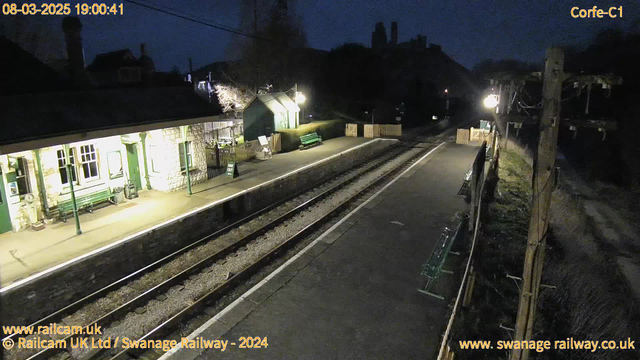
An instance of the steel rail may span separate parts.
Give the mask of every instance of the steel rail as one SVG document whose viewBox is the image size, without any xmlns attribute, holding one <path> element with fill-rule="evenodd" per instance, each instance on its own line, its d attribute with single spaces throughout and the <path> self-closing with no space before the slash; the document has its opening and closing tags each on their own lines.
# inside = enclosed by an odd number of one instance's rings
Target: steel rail
<svg viewBox="0 0 640 360">
<path fill-rule="evenodd" d="M 239 219 L 228 225 L 204 237 L 133 272 L 58 310 L 28 325 L 27 327 L 34 327 L 56 323 L 66 316 L 78 310 L 88 303 L 103 297 L 108 293 L 128 284 L 150 272 L 163 266 L 179 256 L 219 236 L 243 225 L 258 217 L 283 205 L 323 185 L 319 184 L 311 188 L 299 191 L 292 195 L 287 197 Z M 375 153 L 372 157 L 362 161 L 353 168 L 339 172 L 331 176 L 331 178 L 345 176 L 350 172 L 354 172 L 387 155 L 389 149 L 399 148 L 400 144 L 393 144 L 390 147 Z M 1 341 L 21 336 L 15 333 L 6 336 L 0 340 Z"/>
<path fill-rule="evenodd" d="M 343 201 L 336 207 L 299 231 L 254 262 L 182 310 L 137 340 L 138 341 L 152 340 L 167 335 L 188 318 L 210 303 L 218 300 L 227 294 L 227 292 L 249 278 L 271 262 L 271 260 L 298 243 L 337 214 L 342 211 L 360 197 L 385 181 L 385 180 L 409 166 L 435 146 L 429 146 L 420 151 L 402 164 L 384 173 L 362 189 Z M 138 358 L 139 354 L 147 349 L 124 349 L 110 359 L 112 360 L 127 360 L 131 358 Z M 108 350 L 104 349 L 100 353 Z"/>
<path fill-rule="evenodd" d="M 364 162 L 360 167 L 372 166 L 364 171 L 335 185 L 319 194 L 305 201 L 261 227 L 224 248 L 192 265 L 186 269 L 156 285 L 120 306 L 83 327 L 96 325 L 106 327 L 121 316 L 130 312 L 185 280 L 190 276 L 201 271 L 207 267 L 220 260 L 284 222 L 310 206 L 318 202 L 375 169 L 375 163 L 384 163 L 390 158 L 396 156 L 400 153 L 407 151 L 408 147 L 393 145 L 399 151 L 389 152 L 371 160 Z M 265 208 L 228 226 L 209 235 L 193 244 L 187 246 L 190 250 L 198 244 L 206 242 L 263 214 L 269 210 Z M 27 359 L 31 360 L 43 359 L 65 351 L 66 349 L 54 348 L 44 349 Z M 83 334 L 73 334 L 64 339 L 67 343 Z M 310 189 L 292 197 L 289 201 L 314 189 Z M 179 252 L 181 254 L 185 252 L 184 248 L 168 256 L 170 257 Z M 93 300 L 97 298 L 93 295 L 87 296 Z M 68 307 L 78 306 L 76 302 Z M 345 175 L 348 171 L 342 173 L 338 176 Z M 273 206 L 267 208 L 272 211 Z M 162 265 L 155 265 L 154 269 Z M 284 203 L 280 201 L 279 206 Z"/>
</svg>

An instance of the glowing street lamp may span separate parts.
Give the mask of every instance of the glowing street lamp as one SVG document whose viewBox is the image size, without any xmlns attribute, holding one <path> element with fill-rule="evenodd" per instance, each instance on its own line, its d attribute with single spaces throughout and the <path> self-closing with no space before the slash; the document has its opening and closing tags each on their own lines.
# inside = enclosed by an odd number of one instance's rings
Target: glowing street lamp
<svg viewBox="0 0 640 360">
<path fill-rule="evenodd" d="M 297 85 L 296 83 L 295 90 L 296 88 L 295 97 L 295 101 L 296 105 L 302 104 L 306 101 L 306 97 L 300 92 L 297 91 Z M 301 112 L 302 118 L 304 118 L 304 109 L 301 107 L 299 107 Z M 296 128 L 298 127 L 299 123 L 299 119 L 300 115 L 298 115 L 296 120 Z"/>
<path fill-rule="evenodd" d="M 486 97 L 483 103 L 486 108 L 495 108 L 498 104 L 498 96 L 493 94 Z"/>
</svg>

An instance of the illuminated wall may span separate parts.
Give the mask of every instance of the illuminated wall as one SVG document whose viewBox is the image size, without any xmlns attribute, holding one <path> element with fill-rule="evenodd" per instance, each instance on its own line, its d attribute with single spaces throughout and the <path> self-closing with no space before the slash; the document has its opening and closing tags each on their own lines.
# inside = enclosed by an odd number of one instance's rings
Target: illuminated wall
<svg viewBox="0 0 640 360">
<path fill-rule="evenodd" d="M 172 191 L 186 187 L 187 183 L 186 173 L 181 170 L 180 153 L 179 146 L 183 143 L 181 132 L 179 128 L 169 128 L 158 130 L 150 131 L 147 140 L 148 164 L 149 168 L 150 182 L 153 189 L 164 191 Z M 202 182 L 207 181 L 207 169 L 204 138 L 204 128 L 203 124 L 190 125 L 187 134 L 187 141 L 190 142 L 190 151 L 192 156 L 192 160 L 190 168 L 191 180 L 192 185 Z"/>
<path fill-rule="evenodd" d="M 186 174 L 181 168 L 179 145 L 184 141 L 179 127 L 149 131 L 146 141 L 146 149 L 149 185 L 146 180 L 142 142 L 138 133 L 107 137 L 68 144 L 75 158 L 75 174 L 74 191 L 77 197 L 108 188 L 113 189 L 123 187 L 130 178 L 126 146 L 122 141 L 129 142 L 136 147 L 138 155 L 138 165 L 143 191 L 150 185 L 153 190 L 172 191 L 186 187 Z M 25 151 L 0 156 L 0 164 L 9 206 L 11 221 L 14 232 L 30 227 L 27 203 L 22 195 L 11 195 L 10 179 L 15 178 L 15 170 L 9 166 L 9 159 L 24 158 L 27 164 L 30 190 L 37 200 L 32 204 L 36 208 L 38 220 L 46 218 L 39 185 L 35 151 Z M 64 146 L 59 145 L 40 149 L 41 163 L 47 202 L 50 209 L 56 207 L 58 202 L 70 199 L 70 188 L 68 183 L 64 184 L 61 174 L 59 156 Z M 207 169 L 204 138 L 204 127 L 202 123 L 189 126 L 186 140 L 190 142 L 191 162 L 191 183 L 196 184 L 207 180 Z M 82 162 L 83 150 L 84 154 L 95 153 L 95 160 L 85 155 L 87 165 Z M 85 170 L 85 165 L 92 167 Z"/>
</svg>

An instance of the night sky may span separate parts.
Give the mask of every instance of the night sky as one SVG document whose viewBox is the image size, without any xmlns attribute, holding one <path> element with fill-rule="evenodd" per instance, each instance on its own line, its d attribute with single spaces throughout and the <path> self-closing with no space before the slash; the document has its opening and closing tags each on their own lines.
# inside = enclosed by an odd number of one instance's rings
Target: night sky
<svg viewBox="0 0 640 360">
<path fill-rule="evenodd" d="M 289 0 L 306 32 L 309 45 L 314 48 L 328 50 L 346 42 L 355 42 L 370 46 L 371 34 L 377 21 L 384 21 L 389 37 L 391 21 L 399 21 L 399 42 L 406 41 L 418 34 L 426 35 L 428 43 L 440 44 L 444 52 L 469 69 L 480 60 L 513 58 L 531 62 L 543 62 L 545 48 L 553 45 L 584 44 L 602 29 L 614 26 L 627 30 L 633 26 L 640 28 L 640 2 L 631 0 L 618 0 L 614 3 L 601 1 L 483 1 L 461 0 L 422 1 L 416 0 L 349 0 L 345 1 L 313 0 Z M 149 54 L 154 60 L 158 71 L 169 71 L 175 64 L 183 72 L 187 70 L 187 58 L 193 57 L 194 69 L 215 61 L 228 60 L 228 50 L 232 43 L 232 34 L 124 2 L 124 16 L 82 16 L 84 44 L 87 64 L 91 63 L 97 53 L 129 48 L 139 57 L 139 43 L 146 43 Z M 193 14 L 209 22 L 240 30 L 242 13 L 240 0 L 215 1 L 211 0 L 171 1 L 165 0 L 139 0 L 149 4 L 172 8 L 186 14 Z M 573 19 L 569 13 L 572 6 L 587 8 L 594 5 L 607 9 L 611 6 L 623 6 L 623 19 Z M 39 16 L 28 20 L 44 26 L 52 36 L 57 36 L 56 44 L 62 44 L 63 35 L 60 28 L 61 16 Z M 2 21 L 13 21 L 4 15 Z"/>
</svg>

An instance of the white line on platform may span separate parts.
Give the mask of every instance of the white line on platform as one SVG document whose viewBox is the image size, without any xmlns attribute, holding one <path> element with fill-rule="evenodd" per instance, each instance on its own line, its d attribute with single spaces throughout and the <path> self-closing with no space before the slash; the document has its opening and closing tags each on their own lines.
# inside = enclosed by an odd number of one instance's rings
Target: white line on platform
<svg viewBox="0 0 640 360">
<path fill-rule="evenodd" d="M 436 150 L 446 143 L 442 142 L 398 175 L 364 202 L 353 210 L 295 255 L 258 283 L 251 288 L 213 317 L 187 336 L 188 340 L 193 340 L 208 328 L 243 301 L 250 295 L 261 287 L 282 271 L 328 235 L 349 218 L 363 207 L 373 200 L 380 194 L 427 157 Z M 183 345 L 179 344 L 171 349 L 158 359 L 165 360 L 171 357 L 181 349 Z"/>
<path fill-rule="evenodd" d="M 383 140 L 388 141 L 397 141 L 397 139 L 377 138 L 367 142 L 348 149 L 342 152 L 301 167 L 297 169 L 275 178 L 254 186 L 190 211 L 177 216 L 131 235 L 125 237 L 115 242 L 109 244 L 47 269 L 23 279 L 16 281 L 5 287 L 0 288 L 0 293 L 3 293 L 57 270 L 68 266 L 83 259 L 105 251 L 109 249 L 152 231 L 180 220 L 191 215 L 207 209 L 229 200 L 233 199 L 256 189 L 292 175 L 304 170 L 335 158 L 359 148 L 369 145 L 374 142 Z M 137 271 L 145 270 L 143 268 Z"/>
</svg>

